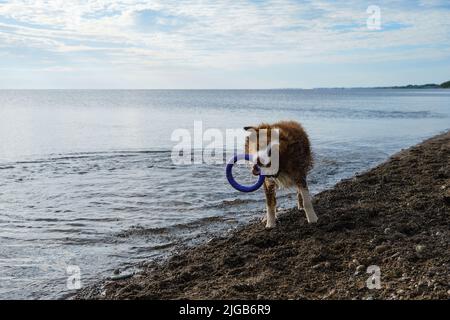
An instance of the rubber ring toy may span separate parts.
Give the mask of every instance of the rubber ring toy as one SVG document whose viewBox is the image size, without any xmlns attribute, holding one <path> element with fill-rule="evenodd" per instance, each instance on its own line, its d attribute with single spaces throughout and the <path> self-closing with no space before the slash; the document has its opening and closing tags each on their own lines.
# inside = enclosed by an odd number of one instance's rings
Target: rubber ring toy
<svg viewBox="0 0 450 320">
<path fill-rule="evenodd" d="M 262 185 L 264 183 L 265 177 L 262 173 L 260 168 L 257 165 L 257 169 L 259 170 L 259 178 L 257 182 L 253 185 L 249 186 L 242 185 L 237 182 L 234 178 L 232 174 L 232 170 L 235 163 L 241 160 L 245 160 L 248 161 L 253 162 L 253 157 L 248 154 L 243 154 L 241 155 L 235 155 L 228 163 L 226 167 L 226 176 L 231 186 L 237 190 L 243 192 L 248 193 L 253 192 L 259 189 Z"/>
</svg>

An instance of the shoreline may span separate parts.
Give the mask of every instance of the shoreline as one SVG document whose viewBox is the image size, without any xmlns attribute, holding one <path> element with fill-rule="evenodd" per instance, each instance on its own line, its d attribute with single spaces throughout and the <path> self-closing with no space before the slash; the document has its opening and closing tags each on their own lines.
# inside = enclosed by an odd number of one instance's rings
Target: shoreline
<svg viewBox="0 0 450 320">
<path fill-rule="evenodd" d="M 261 222 L 253 222 L 223 237 L 219 237 L 173 256 L 161 263 L 152 262 L 139 273 L 128 279 L 104 280 L 82 289 L 72 298 L 77 299 L 450 299 L 450 229 L 450 130 L 389 157 L 384 163 L 364 173 L 338 183 L 332 189 L 324 191 L 315 196 L 313 202 L 320 221 L 315 225 L 308 225 L 304 213 L 294 209 L 288 210 L 281 215 L 274 230 L 266 230 Z M 366 281 L 370 275 L 366 273 L 368 266 L 379 266 L 381 289 L 367 289 Z"/>
</svg>

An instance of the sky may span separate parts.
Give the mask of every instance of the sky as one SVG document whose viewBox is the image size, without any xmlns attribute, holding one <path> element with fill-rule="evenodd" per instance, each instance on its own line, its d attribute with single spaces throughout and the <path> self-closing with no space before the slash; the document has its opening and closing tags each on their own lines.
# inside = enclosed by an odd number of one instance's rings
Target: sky
<svg viewBox="0 0 450 320">
<path fill-rule="evenodd" d="M 152 1 L 62 0 L 45 1 L 18 0 L 6 1 L 0 0 L 0 89 L 144 89 L 297 88 L 382 86 L 430 83 L 439 83 L 450 80 L 450 0 L 363 1 L 251 0 L 210 1 L 202 0 L 156 0 Z"/>
</svg>

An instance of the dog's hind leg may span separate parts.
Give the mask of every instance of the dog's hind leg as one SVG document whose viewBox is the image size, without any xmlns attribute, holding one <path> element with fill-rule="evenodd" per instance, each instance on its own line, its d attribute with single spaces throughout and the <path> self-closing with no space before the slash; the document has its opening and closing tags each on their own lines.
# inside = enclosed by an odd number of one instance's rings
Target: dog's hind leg
<svg viewBox="0 0 450 320">
<path fill-rule="evenodd" d="M 275 193 L 276 186 L 274 182 L 267 179 L 266 179 L 264 183 L 264 189 L 266 197 L 266 207 L 267 211 L 266 216 L 266 228 L 270 229 L 275 227 L 276 223 L 276 191 Z"/>
<path fill-rule="evenodd" d="M 315 223 L 319 220 L 316 214 L 312 205 L 311 198 L 308 188 L 307 183 L 305 178 L 303 178 L 298 184 L 297 189 L 298 187 L 298 207 L 299 209 L 303 208 L 306 214 L 307 219 L 308 223 Z"/>
<path fill-rule="evenodd" d="M 298 186 L 297 197 L 297 206 L 299 211 L 304 210 L 303 201 L 302 192 L 301 194 L 300 189 Z"/>
</svg>

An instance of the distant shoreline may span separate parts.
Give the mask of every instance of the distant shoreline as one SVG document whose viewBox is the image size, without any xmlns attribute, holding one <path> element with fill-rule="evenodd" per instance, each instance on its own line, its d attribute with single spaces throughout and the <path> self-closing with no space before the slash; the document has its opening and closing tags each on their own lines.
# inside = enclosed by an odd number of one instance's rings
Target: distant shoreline
<svg viewBox="0 0 450 320">
<path fill-rule="evenodd" d="M 303 88 L 290 87 L 280 88 L 202 88 L 158 88 L 109 88 L 111 89 L 103 88 L 49 88 L 45 89 L 25 88 L 0 88 L 0 92 L 3 91 L 117 91 L 188 91 L 212 91 L 216 90 L 218 91 L 223 90 L 238 91 L 253 90 L 257 91 L 272 90 L 276 91 L 277 90 L 341 90 L 364 89 L 450 89 L 450 80 L 441 84 L 434 84 L 434 83 L 419 85 L 413 85 L 411 84 L 403 86 L 390 86 L 368 87 L 325 87 Z"/>
<path fill-rule="evenodd" d="M 195 88 L 185 88 L 181 89 L 177 88 L 172 89 L 166 88 L 113 88 L 109 89 L 101 88 L 54 88 L 44 89 L 22 88 L 17 89 L 11 88 L 0 88 L 0 92 L 16 91 L 19 92 L 33 91 L 38 92 L 42 91 L 55 92 L 72 91 L 77 92 L 90 91 L 94 92 L 109 91 L 286 91 L 293 90 L 291 91 L 299 90 L 303 91 L 326 90 L 377 90 L 384 89 L 401 90 L 410 89 L 414 90 L 416 89 L 425 90 L 434 89 L 443 90 L 450 89 L 438 86 L 428 86 L 412 85 L 410 86 L 375 87 L 327 87 L 305 88 L 205 88 L 201 89 Z"/>
<path fill-rule="evenodd" d="M 352 87 L 348 88 L 344 87 L 326 88 L 315 88 L 318 89 L 450 89 L 450 81 L 448 81 L 441 84 L 437 84 L 433 83 L 420 85 L 414 85 L 410 84 L 402 86 L 391 86 L 371 87 Z"/>
<path fill-rule="evenodd" d="M 450 81 L 445 83 L 438 85 L 440 84 L 433 84 L 415 85 L 398 86 L 386 87 L 374 87 L 374 89 L 450 89 Z"/>
</svg>

